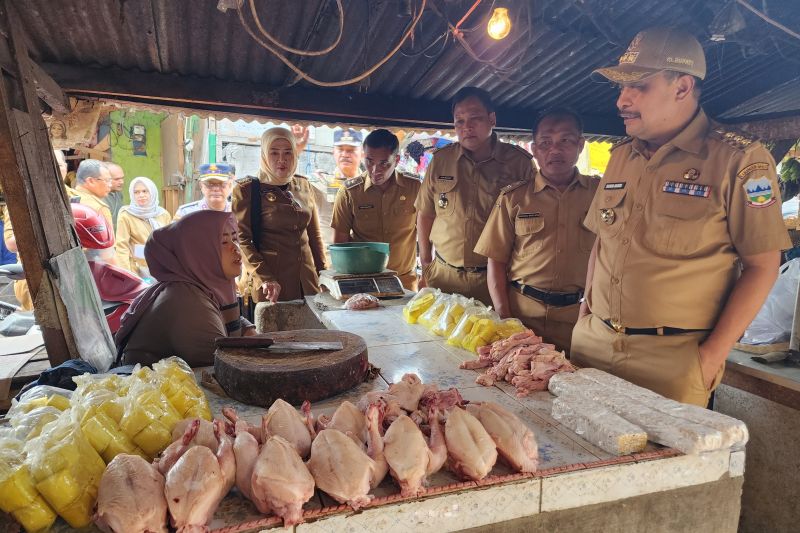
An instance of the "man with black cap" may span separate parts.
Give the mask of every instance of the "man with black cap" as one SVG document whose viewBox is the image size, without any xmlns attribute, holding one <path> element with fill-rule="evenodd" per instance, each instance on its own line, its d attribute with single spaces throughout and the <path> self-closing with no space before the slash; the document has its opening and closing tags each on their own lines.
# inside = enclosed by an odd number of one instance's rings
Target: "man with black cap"
<svg viewBox="0 0 800 533">
<path fill-rule="evenodd" d="M 224 163 L 211 163 L 200 166 L 198 179 L 203 197 L 202 199 L 181 205 L 176 211 L 172 221 L 176 221 L 192 212 L 209 209 L 214 210 L 231 212 L 230 196 L 232 191 L 234 174 L 231 165 Z"/>
<path fill-rule="evenodd" d="M 728 353 L 761 307 L 777 276 L 781 250 L 791 246 L 781 215 L 781 205 L 774 160 L 760 142 L 712 123 L 699 105 L 700 85 L 706 73 L 705 53 L 696 38 L 684 31 L 671 28 L 651 28 L 638 33 L 616 65 L 594 72 L 621 86 L 617 106 L 629 136 L 613 147 L 608 167 L 584 222 L 597 236 L 589 262 L 585 302 L 573 333 L 571 359 L 579 365 L 599 368 L 679 401 L 704 406 L 721 378 Z"/>
</svg>

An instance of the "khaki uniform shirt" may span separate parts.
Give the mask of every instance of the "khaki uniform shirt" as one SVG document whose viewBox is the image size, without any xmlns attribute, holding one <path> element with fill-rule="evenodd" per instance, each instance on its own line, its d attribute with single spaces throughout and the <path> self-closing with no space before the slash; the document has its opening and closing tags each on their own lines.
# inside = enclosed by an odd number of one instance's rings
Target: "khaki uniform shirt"
<svg viewBox="0 0 800 533">
<path fill-rule="evenodd" d="M 248 177 L 237 180 L 232 197 L 232 210 L 238 222 L 241 249 L 249 271 L 253 278 L 253 295 L 258 302 L 259 288 L 266 281 L 277 281 L 281 286 L 279 298 L 283 302 L 319 293 L 318 271 L 325 269 L 325 258 L 313 188 L 305 177 L 294 176 L 285 192 L 276 186 L 261 184 L 256 178 Z M 261 195 L 260 208 L 261 225 L 258 250 L 253 242 L 254 236 L 251 227 L 252 198 L 253 193 Z"/>
<path fill-rule="evenodd" d="M 204 198 L 196 201 L 179 206 L 174 215 L 172 220 L 176 221 L 185 216 L 193 212 L 211 209 L 206 202 Z M 228 201 L 225 210 L 227 212 L 231 212 L 232 209 L 230 200 Z"/>
<path fill-rule="evenodd" d="M 154 230 L 153 226 L 148 221 L 135 216 L 128 211 L 126 205 L 120 209 L 115 235 L 115 248 L 118 265 L 138 275 L 149 275 L 146 262 L 143 256 L 143 247 L 147 240 Z M 167 226 L 171 221 L 171 217 L 165 209 L 155 219 L 158 227 Z M 136 257 L 137 245 L 139 253 L 140 257 Z"/>
<path fill-rule="evenodd" d="M 390 255 L 387 267 L 401 275 L 412 272 L 416 263 L 416 213 L 414 203 L 422 183 L 414 177 L 395 172 L 394 178 L 389 180 L 387 190 L 382 190 L 373 184 L 367 173 L 347 181 L 337 194 L 332 215 L 331 227 L 338 232 L 352 234 L 352 240 L 359 242 L 386 242 L 390 244 Z"/>
<path fill-rule="evenodd" d="M 596 236 L 582 225 L 600 180 L 577 173 L 569 186 L 562 192 L 550 184 L 539 171 L 532 182 L 521 182 L 504 188 L 475 248 L 475 252 L 508 265 L 508 281 L 515 281 L 541 289 L 559 292 L 575 292 L 584 288 L 589 257 Z"/>
<path fill-rule="evenodd" d="M 624 142 L 614 148 L 609 164 L 584 224 L 599 236 L 599 246 L 589 300 L 592 313 L 600 318 L 635 328 L 674 327 L 688 329 L 712 329 L 740 272 L 737 257 L 790 248 L 791 243 L 781 217 L 781 203 L 774 162 L 768 151 L 758 142 L 724 130 L 711 123 L 703 111 L 699 111 L 687 127 L 648 159 L 639 140 Z"/>
<path fill-rule="evenodd" d="M 114 228 L 113 217 L 109 205 L 102 199 L 89 192 L 88 190 L 80 186 L 76 188 L 77 193 L 80 198 L 80 203 L 89 207 L 96 211 L 106 219 L 108 226 L 113 232 Z"/>
<path fill-rule="evenodd" d="M 430 237 L 437 254 L 449 264 L 458 267 L 485 267 L 487 262 L 485 257 L 473 251 L 494 204 L 502 188 L 521 180 L 532 180 L 536 169 L 530 154 L 521 148 L 498 141 L 494 133 L 492 139 L 493 146 L 492 155 L 485 161 L 475 163 L 461 147 L 460 143 L 454 143 L 437 150 L 427 169 L 425 178 L 415 204 L 416 209 L 422 214 L 435 217 Z"/>
</svg>

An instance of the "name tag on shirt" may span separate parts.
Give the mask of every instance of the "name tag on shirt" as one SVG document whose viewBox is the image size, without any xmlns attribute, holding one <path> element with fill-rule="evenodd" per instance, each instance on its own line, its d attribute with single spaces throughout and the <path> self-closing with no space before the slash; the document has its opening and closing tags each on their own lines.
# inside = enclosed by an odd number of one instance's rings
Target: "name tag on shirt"
<svg viewBox="0 0 800 533">
<path fill-rule="evenodd" d="M 620 190 L 625 188 L 626 182 L 610 182 L 612 183 L 607 183 L 604 185 L 604 189 L 607 190 Z"/>
<path fill-rule="evenodd" d="M 437 179 L 439 180 L 443 180 L 450 181 L 454 180 L 454 177 L 452 176 L 439 175 Z"/>
<path fill-rule="evenodd" d="M 519 213 L 517 216 L 518 219 L 523 219 L 538 218 L 542 216 L 540 212 L 537 212 L 533 213 Z"/>
<path fill-rule="evenodd" d="M 373 209 L 375 205 L 371 204 L 367 204 L 365 205 L 360 205 L 359 204 L 358 209 L 362 210 L 367 209 Z"/>
<path fill-rule="evenodd" d="M 664 184 L 662 191 L 669 193 L 697 197 L 708 198 L 711 190 L 711 185 L 706 185 L 691 183 L 672 181 L 667 180 Z"/>
</svg>

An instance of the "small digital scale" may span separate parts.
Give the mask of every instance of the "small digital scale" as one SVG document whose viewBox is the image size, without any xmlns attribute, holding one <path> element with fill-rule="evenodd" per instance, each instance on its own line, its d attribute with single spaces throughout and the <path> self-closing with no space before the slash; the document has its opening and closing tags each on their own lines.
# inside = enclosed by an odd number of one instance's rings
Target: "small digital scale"
<svg viewBox="0 0 800 533">
<path fill-rule="evenodd" d="M 402 297 L 405 293 L 402 285 L 395 271 L 389 270 L 372 274 L 341 274 L 332 270 L 324 270 L 319 273 L 320 284 L 328 289 L 333 297 L 338 300 L 345 300 L 357 293 L 364 293 L 379 297 Z"/>
</svg>

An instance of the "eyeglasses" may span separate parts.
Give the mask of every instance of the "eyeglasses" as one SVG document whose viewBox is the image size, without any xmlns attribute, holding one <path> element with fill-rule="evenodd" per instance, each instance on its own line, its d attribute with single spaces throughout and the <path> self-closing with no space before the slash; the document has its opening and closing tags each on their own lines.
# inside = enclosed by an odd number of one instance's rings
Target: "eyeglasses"
<svg viewBox="0 0 800 533">
<path fill-rule="evenodd" d="M 211 189 L 224 189 L 227 183 L 223 182 L 209 182 L 203 181 L 200 185 Z"/>
<path fill-rule="evenodd" d="M 97 181 L 101 181 L 104 182 L 109 185 L 111 184 L 113 180 L 96 177 L 91 177 L 90 179 Z"/>
</svg>

